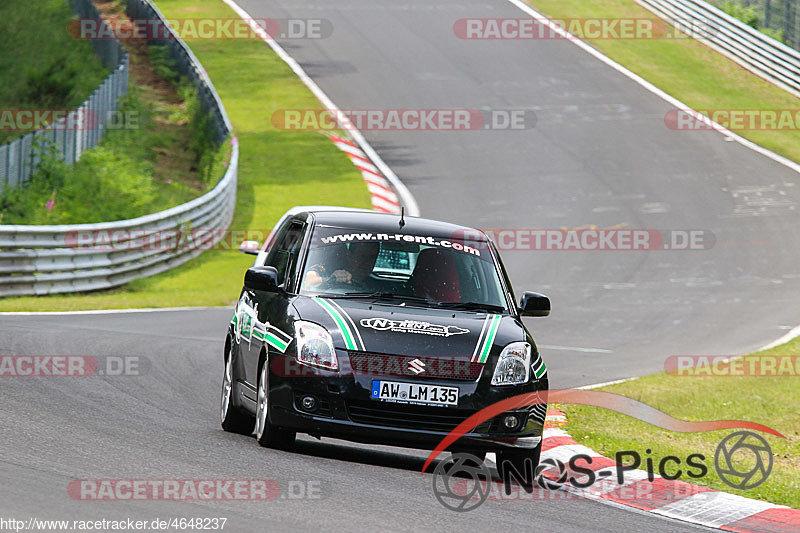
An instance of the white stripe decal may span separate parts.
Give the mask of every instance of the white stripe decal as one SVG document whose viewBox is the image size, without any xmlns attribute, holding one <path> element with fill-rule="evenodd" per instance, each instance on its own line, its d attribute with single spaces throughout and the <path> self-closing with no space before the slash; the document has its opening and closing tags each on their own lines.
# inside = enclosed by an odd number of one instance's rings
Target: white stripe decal
<svg viewBox="0 0 800 533">
<path fill-rule="evenodd" d="M 487 327 L 491 315 L 487 315 L 485 319 L 479 336 L 477 340 L 476 346 L 470 361 L 474 361 L 475 360 L 481 345 L 481 340 L 483 337 Z"/>
<path fill-rule="evenodd" d="M 359 329 L 353 320 L 350 316 L 336 301 L 332 299 L 326 300 L 335 307 L 344 317 L 347 322 L 348 320 L 350 327 L 351 325 L 355 333 L 354 338 L 356 338 L 360 344 L 360 351 L 366 351 L 365 345 L 360 333 Z"/>
</svg>

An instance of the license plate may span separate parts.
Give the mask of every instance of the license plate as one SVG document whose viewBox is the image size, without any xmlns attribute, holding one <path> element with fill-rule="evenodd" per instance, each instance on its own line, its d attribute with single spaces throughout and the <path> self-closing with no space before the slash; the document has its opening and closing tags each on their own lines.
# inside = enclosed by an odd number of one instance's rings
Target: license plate
<svg viewBox="0 0 800 533">
<path fill-rule="evenodd" d="M 450 406 L 456 406 L 458 402 L 459 391 L 458 387 L 449 387 L 401 382 L 376 380 L 372 384 L 371 399 L 398 403 Z"/>
</svg>

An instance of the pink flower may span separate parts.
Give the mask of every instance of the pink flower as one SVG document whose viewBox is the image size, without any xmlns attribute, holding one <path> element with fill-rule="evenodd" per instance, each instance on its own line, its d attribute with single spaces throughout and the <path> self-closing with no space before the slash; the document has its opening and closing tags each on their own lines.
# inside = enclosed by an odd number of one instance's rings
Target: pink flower
<svg viewBox="0 0 800 533">
<path fill-rule="evenodd" d="M 54 190 L 49 201 L 46 202 L 46 208 L 48 212 L 52 211 L 54 207 L 56 196 L 56 190 Z"/>
</svg>

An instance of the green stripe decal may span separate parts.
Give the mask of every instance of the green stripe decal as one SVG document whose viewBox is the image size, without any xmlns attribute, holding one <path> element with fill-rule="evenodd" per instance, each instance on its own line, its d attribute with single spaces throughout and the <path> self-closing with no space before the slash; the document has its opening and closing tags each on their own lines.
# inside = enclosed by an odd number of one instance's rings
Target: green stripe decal
<svg viewBox="0 0 800 533">
<path fill-rule="evenodd" d="M 540 365 L 538 369 L 534 370 L 535 377 L 538 379 L 542 377 L 542 376 L 546 371 L 547 370 L 543 360 L 540 359 Z"/>
<path fill-rule="evenodd" d="M 286 343 L 277 337 L 272 334 L 268 332 L 265 335 L 264 340 L 269 344 L 283 353 L 288 347 L 288 343 Z"/>
<path fill-rule="evenodd" d="M 486 337 L 478 360 L 479 363 L 485 363 L 491 350 L 499 325 L 501 319 L 501 315 L 493 315 L 487 331 Z"/>
<path fill-rule="evenodd" d="M 281 330 L 269 324 L 268 329 L 271 335 L 275 336 L 278 341 L 287 345 L 290 344 L 293 339 L 293 337 L 287 334 Z"/>
<path fill-rule="evenodd" d="M 351 350 L 356 350 L 357 348 L 352 335 L 344 319 L 338 311 L 333 308 L 330 304 L 319 298 L 314 298 L 320 305 L 331 317 L 340 329 L 344 340 L 346 349 Z"/>
</svg>

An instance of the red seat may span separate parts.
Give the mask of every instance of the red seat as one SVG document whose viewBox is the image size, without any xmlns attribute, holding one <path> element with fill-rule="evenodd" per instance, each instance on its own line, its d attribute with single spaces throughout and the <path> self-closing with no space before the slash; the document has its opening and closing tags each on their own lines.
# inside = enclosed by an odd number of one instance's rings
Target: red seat
<svg viewBox="0 0 800 533">
<path fill-rule="evenodd" d="M 420 251 L 412 278 L 412 285 L 416 296 L 424 297 L 439 302 L 457 302 L 461 301 L 460 292 L 460 283 L 455 261 L 451 252 L 435 248 L 430 248 Z"/>
</svg>

